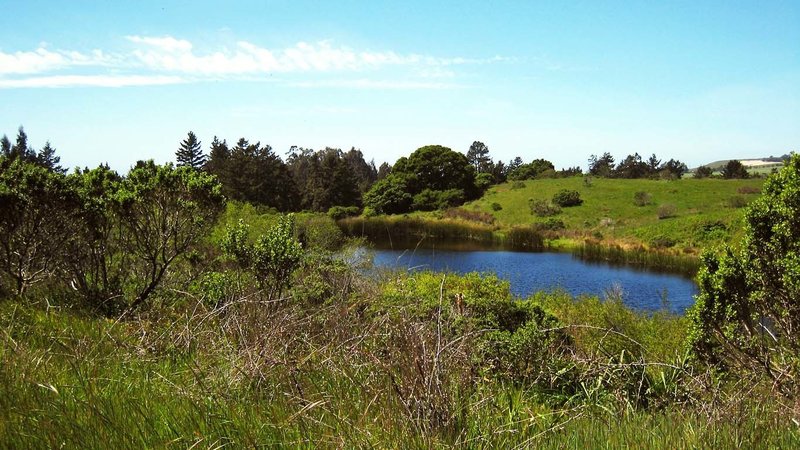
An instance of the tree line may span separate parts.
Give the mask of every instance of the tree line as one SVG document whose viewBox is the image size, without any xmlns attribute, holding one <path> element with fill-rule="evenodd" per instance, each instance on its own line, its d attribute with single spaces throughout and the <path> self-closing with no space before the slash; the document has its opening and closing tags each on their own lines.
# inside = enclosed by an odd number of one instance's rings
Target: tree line
<svg viewBox="0 0 800 450">
<path fill-rule="evenodd" d="M 600 177 L 632 179 L 647 178 L 676 179 L 681 178 L 688 170 L 686 164 L 674 158 L 664 162 L 653 153 L 646 161 L 637 153 L 630 155 L 615 165 L 615 158 L 607 152 L 599 156 L 592 154 L 588 160 L 589 174 Z"/>
</svg>

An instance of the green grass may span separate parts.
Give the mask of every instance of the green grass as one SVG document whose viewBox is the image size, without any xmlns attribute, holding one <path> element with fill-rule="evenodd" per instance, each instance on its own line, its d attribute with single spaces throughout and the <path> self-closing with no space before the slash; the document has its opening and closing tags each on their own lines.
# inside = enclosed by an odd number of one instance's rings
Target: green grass
<svg viewBox="0 0 800 450">
<path fill-rule="evenodd" d="M 763 386 L 736 379 L 716 389 L 713 383 L 698 388 L 690 381 L 709 382 L 702 373 L 687 372 L 675 379 L 673 369 L 658 364 L 681 365 L 687 319 L 662 312 L 647 315 L 627 309 L 621 302 L 571 297 L 564 293 L 539 293 L 528 300 L 559 319 L 570 337 L 575 367 L 564 367 L 581 381 L 578 391 L 549 392 L 531 384 L 471 372 L 471 359 L 454 350 L 471 350 L 471 335 L 437 337 L 436 329 L 458 329 L 469 316 L 437 318 L 437 307 L 460 291 L 469 303 L 502 308 L 512 300 L 506 283 L 491 277 L 420 274 L 391 274 L 385 281 L 359 281 L 358 288 L 307 308 L 290 302 L 268 305 L 239 303 L 222 312 L 210 310 L 190 294 L 174 293 L 163 297 L 170 303 L 119 321 L 90 315 L 48 295 L 48 301 L 0 300 L 0 448 L 185 448 L 189 447 L 394 448 L 791 448 L 800 445 L 800 434 L 787 413 Z M 646 374 L 652 389 L 668 388 L 689 394 L 689 400 L 657 394 L 664 401 L 644 407 L 631 404 L 619 380 L 639 380 Z M 615 363 L 640 360 L 648 364 L 645 371 Z M 442 387 L 438 395 L 424 389 L 430 381 Z M 434 420 L 434 411 L 444 414 L 447 420 Z M 442 358 L 435 351 L 441 338 Z"/>
<path fill-rule="evenodd" d="M 671 181 L 655 180 L 633 180 L 592 178 L 588 184 L 580 177 L 560 179 L 526 180 L 524 188 L 512 189 L 512 182 L 494 186 L 481 198 L 464 206 L 468 209 L 476 209 L 494 214 L 500 226 L 525 225 L 546 220 L 532 214 L 528 205 L 529 199 L 550 200 L 557 191 L 564 189 L 577 190 L 585 202 L 580 206 L 565 208 L 555 217 L 562 220 L 567 228 L 559 233 L 569 241 L 588 239 L 627 246 L 636 245 L 651 246 L 655 243 L 666 242 L 674 244 L 674 249 L 694 253 L 700 248 L 734 242 L 741 236 L 743 209 L 730 207 L 731 197 L 742 196 L 748 202 L 756 198 L 758 194 L 739 194 L 738 189 L 744 186 L 759 188 L 764 180 L 683 179 Z M 635 192 L 647 192 L 650 197 L 650 204 L 638 207 L 634 202 Z M 659 208 L 663 205 L 674 205 L 674 217 L 659 219 Z M 501 204 L 502 210 L 492 211 L 492 203 Z"/>
</svg>

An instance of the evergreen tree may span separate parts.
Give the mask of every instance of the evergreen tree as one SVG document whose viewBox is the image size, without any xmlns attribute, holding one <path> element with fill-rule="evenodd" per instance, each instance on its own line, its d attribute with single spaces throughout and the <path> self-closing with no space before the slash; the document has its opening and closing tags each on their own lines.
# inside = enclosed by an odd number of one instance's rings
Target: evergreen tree
<svg viewBox="0 0 800 450">
<path fill-rule="evenodd" d="M 387 162 L 383 162 L 379 167 L 378 169 L 377 176 L 377 180 L 380 180 L 385 178 L 390 174 L 392 170 L 392 166 Z"/>
<path fill-rule="evenodd" d="M 179 148 L 176 152 L 176 156 L 177 166 L 187 166 L 198 170 L 203 168 L 207 160 L 206 155 L 202 152 L 201 143 L 193 132 L 189 131 L 186 140 L 182 141 Z"/>
<path fill-rule="evenodd" d="M 10 141 L 7 136 L 8 135 L 3 135 L 0 139 L 0 149 L 1 155 L 5 157 L 9 157 L 10 155 L 12 146 Z"/>
<path fill-rule="evenodd" d="M 55 172 L 66 173 L 66 170 L 59 165 L 60 157 L 55 155 L 55 148 L 52 147 L 49 141 L 47 141 L 44 147 L 40 150 L 36 156 L 36 163 L 41 166 Z"/>
<path fill-rule="evenodd" d="M 470 147 L 466 155 L 469 162 L 475 169 L 476 173 L 490 172 L 492 160 L 489 154 L 488 146 L 479 141 L 474 141 Z"/>
<path fill-rule="evenodd" d="M 9 155 L 12 160 L 18 158 L 26 162 L 36 162 L 36 155 L 33 149 L 28 144 L 28 138 L 22 126 L 19 126 L 16 142 L 10 149 Z"/>
</svg>

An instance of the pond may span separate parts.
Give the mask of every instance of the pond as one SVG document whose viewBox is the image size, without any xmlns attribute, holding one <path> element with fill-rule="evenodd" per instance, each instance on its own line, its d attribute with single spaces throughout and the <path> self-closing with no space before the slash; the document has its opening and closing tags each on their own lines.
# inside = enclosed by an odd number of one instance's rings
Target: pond
<svg viewBox="0 0 800 450">
<path fill-rule="evenodd" d="M 375 249 L 373 262 L 376 267 L 406 270 L 422 270 L 445 271 L 457 273 L 480 272 L 491 272 L 510 282 L 511 292 L 520 297 L 526 297 L 537 291 L 565 290 L 574 296 L 588 295 L 606 298 L 609 292 L 621 292 L 624 303 L 635 309 L 652 311 L 666 307 L 675 313 L 683 313 L 694 301 L 693 296 L 699 292 L 694 280 L 678 275 L 652 272 L 637 268 L 614 266 L 603 263 L 590 263 L 574 258 L 571 254 L 546 252 L 539 253 L 496 250 L 461 250 L 418 248 L 409 250 Z"/>
</svg>

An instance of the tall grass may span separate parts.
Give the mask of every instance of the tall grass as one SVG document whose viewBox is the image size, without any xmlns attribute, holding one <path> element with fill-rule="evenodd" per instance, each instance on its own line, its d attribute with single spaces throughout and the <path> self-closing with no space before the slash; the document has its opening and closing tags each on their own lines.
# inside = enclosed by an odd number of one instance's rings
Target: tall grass
<svg viewBox="0 0 800 450">
<path fill-rule="evenodd" d="M 0 448 L 160 448 L 164 447 L 421 448 L 582 448 L 586 447 L 707 448 L 792 448 L 800 444 L 800 433 L 791 420 L 796 413 L 770 396 L 768 382 L 737 378 L 728 384 L 681 359 L 680 344 L 686 331 L 684 319 L 665 312 L 647 315 L 626 309 L 620 302 L 587 298 L 575 299 L 563 293 L 541 293 L 522 302 L 512 298 L 505 281 L 473 274 L 462 277 L 429 273 L 395 274 L 383 281 L 363 279 L 351 272 L 327 273 L 336 289 L 318 302 L 301 302 L 292 297 L 262 301 L 246 291 L 222 305 L 209 305 L 202 292 L 169 292 L 169 305 L 114 319 L 91 316 L 50 295 L 40 301 L 0 299 Z M 497 369 L 475 364 L 485 337 L 511 336 L 502 358 L 488 355 L 491 362 L 517 357 L 518 345 L 538 333 L 566 333 L 558 348 L 571 350 L 551 355 L 569 363 L 549 379 L 531 382 L 522 377 L 496 377 Z M 544 311 L 559 320 L 548 330 L 520 327 L 512 334 L 506 326 L 518 326 L 524 312 L 538 316 Z M 463 309 L 453 303 L 457 293 L 464 299 Z"/>
<path fill-rule="evenodd" d="M 496 227 L 482 222 L 414 217 L 381 216 L 368 218 L 362 217 L 352 217 L 336 222 L 346 235 L 353 237 L 364 237 L 373 244 L 395 248 L 413 247 L 424 239 L 441 244 L 462 247 L 466 243 L 477 244 L 477 248 L 502 248 L 531 251 L 541 251 L 547 248 L 545 240 L 538 230 L 530 226 L 513 227 L 505 232 L 498 232 Z"/>
<path fill-rule="evenodd" d="M 696 256 L 679 254 L 649 249 L 642 247 L 626 248 L 616 245 L 607 245 L 586 242 L 573 248 L 573 255 L 585 261 L 603 262 L 631 266 L 639 266 L 647 269 L 679 274 L 690 277 L 694 277 L 699 269 L 700 261 Z"/>
</svg>

